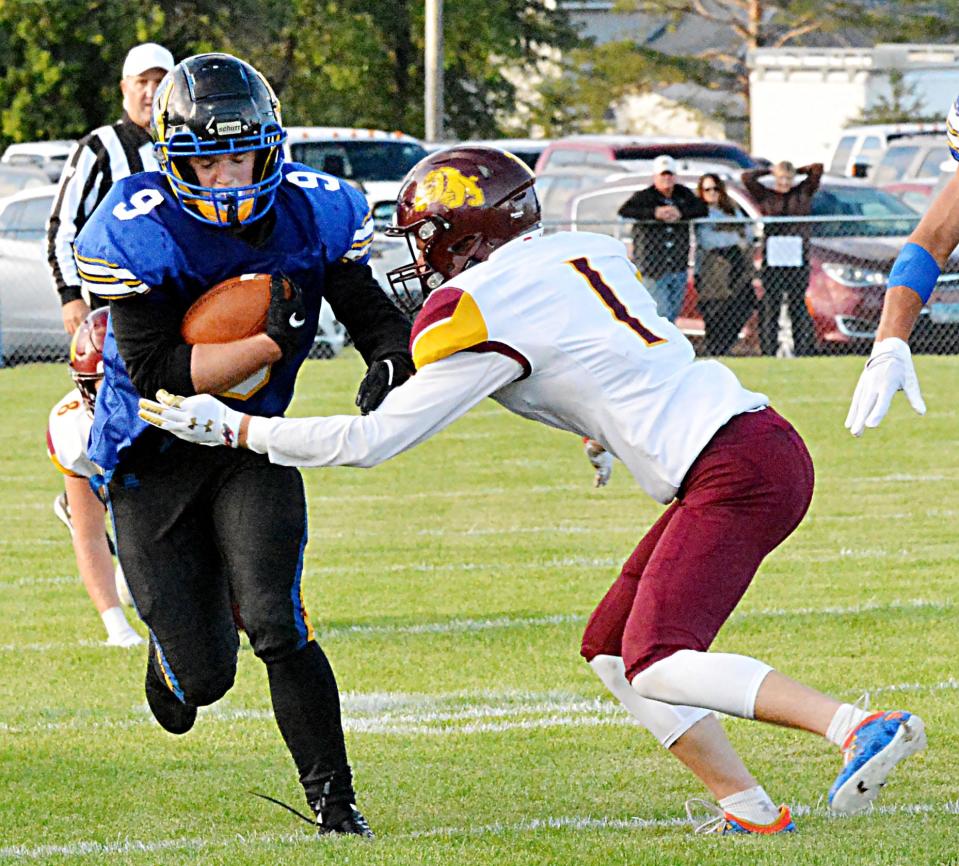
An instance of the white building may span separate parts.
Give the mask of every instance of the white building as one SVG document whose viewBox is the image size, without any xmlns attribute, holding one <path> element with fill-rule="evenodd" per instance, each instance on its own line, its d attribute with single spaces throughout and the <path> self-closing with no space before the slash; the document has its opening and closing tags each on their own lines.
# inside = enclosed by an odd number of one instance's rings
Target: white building
<svg viewBox="0 0 959 866">
<path fill-rule="evenodd" d="M 752 152 L 774 160 L 788 159 L 799 165 L 827 159 L 843 127 L 884 97 L 890 97 L 890 71 L 899 70 L 910 93 L 922 99 L 924 114 L 944 120 L 951 103 L 959 94 L 959 45 L 940 45 L 881 44 L 871 48 L 761 48 L 749 53 L 751 103 L 750 110 Z"/>
</svg>

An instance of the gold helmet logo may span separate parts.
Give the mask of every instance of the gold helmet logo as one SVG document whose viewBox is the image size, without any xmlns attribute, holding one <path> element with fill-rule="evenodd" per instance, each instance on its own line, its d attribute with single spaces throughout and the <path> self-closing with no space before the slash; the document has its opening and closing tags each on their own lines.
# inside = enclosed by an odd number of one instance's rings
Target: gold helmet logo
<svg viewBox="0 0 959 866">
<path fill-rule="evenodd" d="M 441 204 L 452 210 L 464 206 L 475 207 L 484 205 L 485 197 L 477 182 L 478 178 L 474 176 L 468 177 L 454 167 L 443 167 L 431 170 L 419 186 L 413 202 L 413 210 L 417 212 L 425 210 L 430 205 Z"/>
</svg>

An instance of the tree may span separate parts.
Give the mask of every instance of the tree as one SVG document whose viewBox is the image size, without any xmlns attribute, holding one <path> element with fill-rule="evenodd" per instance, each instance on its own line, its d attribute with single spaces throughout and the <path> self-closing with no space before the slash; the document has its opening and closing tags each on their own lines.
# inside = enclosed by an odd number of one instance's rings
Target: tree
<svg viewBox="0 0 959 866">
<path fill-rule="evenodd" d="M 0 134 L 5 141 L 76 137 L 120 115 L 119 74 L 126 51 L 137 42 L 151 40 L 167 45 L 178 59 L 200 51 L 225 50 L 251 62 L 270 80 L 282 102 L 285 123 L 380 127 L 422 135 L 424 123 L 423 0 L 183 0 L 0 0 Z M 568 51 L 581 44 L 563 8 L 548 0 L 454 0 L 446 6 L 444 74 L 447 105 L 446 128 L 457 137 L 498 135 L 507 117 L 536 99 L 515 83 L 536 76 L 544 55 L 550 51 Z"/>
<path fill-rule="evenodd" d="M 932 114 L 927 111 L 924 100 L 917 92 L 916 86 L 905 81 L 905 76 L 901 70 L 894 69 L 889 72 L 890 94 L 879 98 L 874 105 L 862 111 L 860 115 L 850 121 L 850 125 L 881 123 L 927 122 L 941 122 L 942 118 L 941 114 Z"/>
<path fill-rule="evenodd" d="M 749 115 L 749 76 L 746 54 L 756 48 L 815 44 L 870 45 L 876 42 L 953 41 L 954 33 L 944 22 L 955 21 L 959 8 L 959 0 L 942 0 L 932 5 L 926 0 L 899 0 L 895 4 L 877 0 L 617 0 L 615 9 L 620 12 L 640 12 L 665 18 L 670 27 L 676 27 L 686 17 L 698 18 L 715 25 L 717 34 L 728 34 L 723 44 L 701 52 L 695 57 L 713 67 L 715 86 L 728 87 L 741 98 L 747 119 Z"/>
</svg>

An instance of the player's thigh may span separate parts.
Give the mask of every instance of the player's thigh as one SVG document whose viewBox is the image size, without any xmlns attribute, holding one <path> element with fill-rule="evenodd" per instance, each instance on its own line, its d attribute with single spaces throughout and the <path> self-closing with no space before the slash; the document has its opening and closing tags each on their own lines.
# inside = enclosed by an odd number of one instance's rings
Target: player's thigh
<svg viewBox="0 0 959 866">
<path fill-rule="evenodd" d="M 632 609 L 624 629 L 623 657 L 632 674 L 679 649 L 706 650 L 747 589 L 763 559 L 795 529 L 805 513 L 812 495 L 813 475 L 811 460 L 798 434 L 772 410 L 739 416 L 723 430 L 691 471 L 691 487 L 684 491 L 674 515 L 659 539 L 639 581 Z"/>
<path fill-rule="evenodd" d="M 265 456 L 243 451 L 213 502 L 212 513 L 226 573 L 254 651 L 267 661 L 284 656 L 305 644 L 313 636 L 301 597 L 304 552 L 307 540 L 307 520 L 305 496 L 301 475 L 295 468 L 272 465 Z"/>
<path fill-rule="evenodd" d="M 632 610 L 640 578 L 662 535 L 678 507 L 677 503 L 672 503 L 643 537 L 636 548 L 624 564 L 618 576 L 590 617 L 583 636 L 581 647 L 581 655 L 588 660 L 600 654 L 622 656 L 622 638 L 626 623 Z"/>
<path fill-rule="evenodd" d="M 116 537 L 117 553 L 140 618 L 145 622 L 174 670 L 185 682 L 193 671 L 219 672 L 219 678 L 233 678 L 238 642 L 229 604 L 229 591 L 213 534 L 213 526 L 202 493 L 210 479 L 197 468 L 174 460 L 169 465 L 160 458 L 154 471 L 127 473 L 126 478 L 135 477 L 135 483 L 124 483 L 122 478 L 110 483 L 110 511 Z"/>
</svg>

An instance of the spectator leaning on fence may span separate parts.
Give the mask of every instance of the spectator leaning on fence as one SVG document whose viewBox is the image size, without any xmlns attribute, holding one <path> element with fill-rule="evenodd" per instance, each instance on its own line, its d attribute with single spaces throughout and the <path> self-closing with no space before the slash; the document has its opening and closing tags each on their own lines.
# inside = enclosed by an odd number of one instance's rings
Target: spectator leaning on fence
<svg viewBox="0 0 959 866">
<path fill-rule="evenodd" d="M 73 256 L 73 243 L 77 234 L 115 181 L 138 172 L 158 169 L 149 132 L 153 97 L 160 80 L 174 65 L 173 55 L 165 48 L 155 43 L 143 43 L 131 49 L 125 58 L 120 86 L 123 97 L 123 117 L 113 124 L 97 128 L 79 141 L 64 169 L 47 227 L 48 260 L 56 288 L 61 298 L 64 329 L 72 335 L 93 306 L 104 306 L 106 302 L 83 295 Z"/>
<path fill-rule="evenodd" d="M 620 216 L 635 221 L 633 229 L 634 259 L 640 271 L 644 285 L 656 301 L 658 314 L 671 321 L 675 320 L 681 309 L 686 289 L 689 249 L 689 227 L 686 220 L 707 216 L 707 206 L 691 190 L 675 181 L 676 161 L 668 155 L 659 155 L 653 162 L 653 185 L 633 194 L 618 211 Z"/>
<path fill-rule="evenodd" d="M 743 325 L 756 308 L 756 296 L 752 285 L 753 267 L 746 254 L 748 227 L 741 222 L 735 221 L 740 214 L 727 192 L 724 181 L 713 172 L 700 176 L 696 193 L 708 206 L 708 220 L 696 225 L 696 284 L 699 309 L 702 313 L 705 327 L 705 346 L 707 354 L 717 356 L 726 354 L 735 342 Z"/>
<path fill-rule="evenodd" d="M 813 324 L 805 304 L 805 295 L 809 280 L 808 248 L 809 226 L 805 223 L 766 223 L 764 233 L 766 238 L 762 277 L 764 295 L 760 308 L 760 338 L 763 355 L 775 355 L 778 347 L 778 320 L 783 294 L 787 301 L 796 356 L 813 353 Z M 781 161 L 770 169 L 756 169 L 743 172 L 742 181 L 766 217 L 801 217 L 810 215 L 813 197 L 818 189 L 823 169 L 821 162 L 797 168 L 791 162 Z M 774 187 L 767 187 L 758 178 L 771 172 L 774 179 Z M 797 174 L 806 175 L 799 184 L 794 184 Z"/>
</svg>

